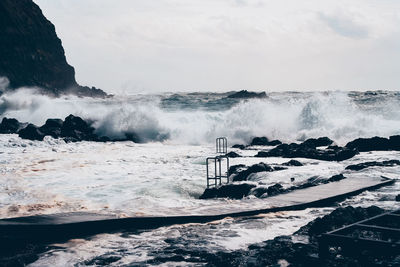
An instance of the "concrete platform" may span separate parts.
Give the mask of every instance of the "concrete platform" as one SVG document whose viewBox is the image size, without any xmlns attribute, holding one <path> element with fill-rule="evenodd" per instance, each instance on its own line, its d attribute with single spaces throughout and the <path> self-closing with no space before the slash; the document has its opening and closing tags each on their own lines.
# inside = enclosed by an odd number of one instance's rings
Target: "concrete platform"
<svg viewBox="0 0 400 267">
<path fill-rule="evenodd" d="M 186 208 L 182 210 L 171 210 L 168 216 L 145 215 L 125 218 L 119 218 L 115 215 L 107 215 L 83 212 L 79 212 L 0 219 L 0 242 L 6 246 L 10 243 L 31 242 L 47 243 L 72 238 L 89 236 L 94 234 L 125 230 L 149 229 L 167 225 L 189 223 L 202 223 L 229 217 L 248 216 L 270 212 L 305 209 L 309 207 L 324 206 L 328 205 L 334 201 L 358 194 L 363 191 L 373 189 L 394 183 L 395 180 L 376 178 L 349 178 L 339 181 L 299 190 L 264 199 L 256 199 L 234 200 L 219 206 L 211 205 L 205 205 L 200 208 Z"/>
</svg>

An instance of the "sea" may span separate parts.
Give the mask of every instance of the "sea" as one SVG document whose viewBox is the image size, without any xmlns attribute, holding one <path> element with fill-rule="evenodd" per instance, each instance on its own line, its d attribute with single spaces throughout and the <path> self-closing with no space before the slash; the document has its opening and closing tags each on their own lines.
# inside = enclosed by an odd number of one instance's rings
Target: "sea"
<svg viewBox="0 0 400 267">
<path fill-rule="evenodd" d="M 254 136 L 262 136 L 287 143 L 303 141 L 307 139 L 327 136 L 341 146 L 359 137 L 400 135 L 400 91 L 375 91 L 267 92 L 267 98 L 240 99 L 227 97 L 233 92 L 218 93 L 208 92 L 119 95 L 104 99 L 81 98 L 70 96 L 53 98 L 35 93 L 32 89 L 22 89 L 0 95 L 0 119 L 6 117 L 41 125 L 49 118 L 66 118 L 70 113 L 91 122 L 97 134 L 122 139 L 126 133 L 135 133 L 141 142 L 84 142 L 69 143 L 48 136 L 42 141 L 23 140 L 15 134 L 0 134 L 0 218 L 80 211 L 113 214 L 121 217 L 134 216 L 161 216 L 173 214 L 195 214 L 204 207 L 211 206 L 215 208 L 231 206 L 233 211 L 242 204 L 251 202 L 255 197 L 250 196 L 240 200 L 221 199 L 203 200 L 198 198 L 206 188 L 206 158 L 215 156 L 215 138 L 226 137 L 228 141 L 228 150 L 236 152 L 244 157 L 231 159 L 231 165 L 240 164 L 250 165 L 262 162 L 269 164 L 280 164 L 289 160 L 277 157 L 255 158 L 254 154 L 266 147 L 249 147 L 244 150 L 230 148 L 235 144 L 249 144 Z M 346 161 L 334 162 L 298 158 L 305 165 L 276 172 L 259 173 L 251 177 L 249 183 L 265 186 L 281 183 L 286 188 L 293 184 L 292 177 L 298 184 L 313 177 L 326 178 L 342 173 L 347 177 L 388 177 L 398 180 L 395 184 L 359 194 L 327 207 L 263 214 L 252 217 L 227 218 L 214 222 L 166 226 L 149 230 L 103 234 L 81 239 L 74 239 L 62 244 L 52 244 L 38 254 L 28 266 L 201 266 L 207 264 L 206 259 L 188 260 L 182 255 L 183 248 L 197 254 L 247 250 L 249 245 L 268 240 L 280 235 L 289 235 L 316 218 L 328 214 L 337 207 L 350 205 L 366 207 L 374 205 L 391 210 L 400 206 L 395 197 L 400 191 L 400 166 L 367 168 L 357 172 L 345 170 L 346 166 L 363 162 L 399 159 L 400 151 L 362 152 Z"/>
</svg>

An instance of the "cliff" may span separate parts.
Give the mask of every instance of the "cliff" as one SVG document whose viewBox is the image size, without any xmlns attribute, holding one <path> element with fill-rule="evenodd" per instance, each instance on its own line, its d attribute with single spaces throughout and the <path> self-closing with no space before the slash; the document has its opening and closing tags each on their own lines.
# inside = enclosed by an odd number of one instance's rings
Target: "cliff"
<svg viewBox="0 0 400 267">
<path fill-rule="evenodd" d="M 57 36 L 54 25 L 46 19 L 41 10 L 32 0 L 0 0 L 0 76 L 4 76 L 8 78 L 10 82 L 10 89 L 14 89 L 22 86 L 30 86 L 39 87 L 43 89 L 45 93 L 51 94 L 57 96 L 61 94 L 70 93 L 79 95 L 103 97 L 108 95 L 99 89 L 80 86 L 76 81 L 74 68 L 67 63 L 63 47 L 61 41 Z"/>
</svg>

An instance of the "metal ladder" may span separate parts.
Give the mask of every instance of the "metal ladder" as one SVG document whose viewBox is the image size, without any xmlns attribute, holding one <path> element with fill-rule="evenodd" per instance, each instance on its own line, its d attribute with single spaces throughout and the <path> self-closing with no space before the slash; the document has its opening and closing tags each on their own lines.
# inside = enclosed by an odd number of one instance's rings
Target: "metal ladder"
<svg viewBox="0 0 400 267">
<path fill-rule="evenodd" d="M 207 181 L 207 188 L 213 185 L 215 187 L 222 184 L 222 179 L 226 177 L 226 183 L 230 182 L 229 181 L 228 173 L 229 167 L 229 157 L 225 155 L 220 155 L 213 157 L 209 157 L 206 159 Z M 216 139 L 216 153 L 223 154 L 227 153 L 227 137 L 220 137 Z M 214 172 L 211 171 L 213 170 L 209 167 L 210 163 L 214 165 Z M 209 182 L 213 180 L 215 182 Z M 226 171 L 225 169 L 226 166 Z"/>
<path fill-rule="evenodd" d="M 227 138 L 225 137 L 218 137 L 220 138 L 216 138 L 216 153 L 225 154 L 227 153 Z"/>
</svg>

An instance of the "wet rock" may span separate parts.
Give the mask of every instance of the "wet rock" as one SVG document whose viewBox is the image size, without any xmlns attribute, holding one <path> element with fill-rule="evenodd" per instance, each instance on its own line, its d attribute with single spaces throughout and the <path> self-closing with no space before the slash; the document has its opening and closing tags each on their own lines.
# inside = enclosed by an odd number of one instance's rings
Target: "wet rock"
<svg viewBox="0 0 400 267">
<path fill-rule="evenodd" d="M 301 144 L 308 147 L 315 147 L 313 148 L 324 146 L 328 146 L 332 144 L 333 142 L 332 140 L 327 137 L 321 137 L 317 139 L 311 138 L 312 139 L 308 139 Z"/>
<path fill-rule="evenodd" d="M 400 161 L 398 160 L 391 160 L 387 161 L 377 162 L 375 161 L 371 162 L 367 162 L 351 165 L 348 166 L 344 169 L 349 170 L 357 171 L 370 167 L 375 167 L 373 166 L 384 167 L 391 167 L 400 165 Z"/>
<path fill-rule="evenodd" d="M 251 190 L 251 189 L 255 187 L 255 185 L 249 184 L 226 184 L 228 185 L 223 185 L 219 187 L 213 188 L 207 188 L 204 192 L 200 197 L 200 199 L 221 198 L 241 199 L 246 196 L 248 196 Z"/>
<path fill-rule="evenodd" d="M 40 131 L 38 127 L 32 124 L 28 124 L 25 128 L 20 130 L 18 133 L 19 137 L 25 139 L 33 140 L 42 141 L 45 135 Z"/>
<path fill-rule="evenodd" d="M 13 134 L 18 132 L 18 131 L 26 126 L 26 124 L 21 123 L 17 120 L 13 118 L 8 118 L 4 117 L 0 125 L 0 134 Z"/>
<path fill-rule="evenodd" d="M 296 190 L 301 189 L 307 188 L 320 185 L 321 184 L 326 184 L 332 182 L 340 181 L 341 180 L 346 179 L 346 177 L 342 174 L 338 174 L 340 175 L 335 175 L 327 179 L 320 178 L 319 176 L 309 177 L 311 178 L 307 179 L 304 183 L 298 185 L 292 186 L 284 190 L 286 191 L 283 192 L 288 192 Z"/>
<path fill-rule="evenodd" d="M 334 182 L 342 180 L 346 178 L 343 174 L 338 174 L 340 175 L 335 175 L 328 179 L 327 181 L 330 182 Z"/>
<path fill-rule="evenodd" d="M 159 265 L 167 263 L 170 265 L 177 265 L 183 262 L 187 265 L 226 266 L 295 266 L 299 267 L 322 266 L 336 267 L 365 266 L 399 266 L 400 260 L 400 256 L 389 258 L 378 259 L 370 258 L 355 259 L 339 254 L 339 249 L 336 253 L 336 256 L 331 258 L 322 260 L 318 258 L 318 246 L 317 239 L 313 238 L 320 233 L 336 229 L 363 219 L 370 218 L 384 211 L 376 207 L 364 208 L 360 208 L 346 207 L 337 209 L 330 214 L 313 221 L 292 236 L 278 236 L 273 239 L 250 245 L 246 249 L 242 249 L 231 251 L 214 251 L 207 248 L 201 248 L 194 246 L 183 246 L 180 240 L 171 241 L 165 242 L 169 245 L 161 251 L 154 250 L 154 254 L 158 256 L 153 260 L 148 260 L 139 264 L 140 266 L 148 264 Z M 292 237 L 300 234 L 307 236 L 311 243 L 297 243 L 293 241 Z"/>
<path fill-rule="evenodd" d="M 61 130 L 63 123 L 64 122 L 60 119 L 48 119 L 44 125 L 39 128 L 39 129 L 44 135 L 48 135 L 53 137 L 54 138 L 59 138 L 61 135 Z"/>
<path fill-rule="evenodd" d="M 85 121 L 81 118 L 73 115 L 72 114 L 67 117 L 66 117 L 64 122 L 61 128 L 61 135 L 62 137 L 73 138 L 79 141 L 85 140 L 88 141 L 94 141 L 98 140 L 98 136 L 94 133 L 94 128 L 92 127 Z"/>
<path fill-rule="evenodd" d="M 295 234 L 309 235 L 311 237 L 315 237 L 325 232 L 331 231 L 340 227 L 351 224 L 357 221 L 363 220 L 380 214 L 384 212 L 384 210 L 375 206 L 364 208 L 348 206 L 344 208 L 339 208 L 334 211 L 328 215 L 317 219 L 300 228 Z"/>
<path fill-rule="evenodd" d="M 226 156 L 230 158 L 235 158 L 242 157 L 242 156 L 235 152 L 232 151 L 226 154 Z"/>
<path fill-rule="evenodd" d="M 395 135 L 397 136 L 390 136 L 389 140 L 389 144 L 390 148 L 394 150 L 398 150 L 399 152 L 400 148 L 400 135 Z"/>
<path fill-rule="evenodd" d="M 395 197 L 395 201 L 400 201 L 400 194 L 399 194 Z"/>
<path fill-rule="evenodd" d="M 293 143 L 291 144 L 282 144 L 274 148 L 269 151 L 261 151 L 254 157 L 276 157 L 299 158 L 307 158 L 328 161 L 342 161 L 354 157 L 358 153 L 357 150 L 353 150 L 348 148 L 342 148 L 340 147 L 322 150 L 308 145 L 304 143 L 300 144 Z"/>
<path fill-rule="evenodd" d="M 288 168 L 281 166 L 274 166 L 273 169 L 275 171 L 287 170 Z"/>
<path fill-rule="evenodd" d="M 282 164 L 284 166 L 304 166 L 302 163 L 296 160 L 291 160 Z"/>
<path fill-rule="evenodd" d="M 339 148 L 341 149 L 335 150 L 337 151 L 334 157 L 334 160 L 337 161 L 341 161 L 349 159 L 353 157 L 358 154 L 358 151 L 353 149 Z"/>
<path fill-rule="evenodd" d="M 282 144 L 282 142 L 278 140 L 268 141 L 270 140 L 266 137 L 254 137 L 251 142 L 250 145 L 251 146 L 276 146 Z"/>
<path fill-rule="evenodd" d="M 269 142 L 268 145 L 271 146 L 276 146 L 282 144 L 282 142 L 278 140 L 273 140 Z"/>
<path fill-rule="evenodd" d="M 281 184 L 277 183 L 276 184 L 267 188 L 268 197 L 269 196 L 271 196 L 279 194 L 283 192 L 284 192 L 283 186 Z"/>
<path fill-rule="evenodd" d="M 132 132 L 128 132 L 130 133 L 125 133 L 125 135 L 126 139 L 121 140 L 124 141 L 131 141 L 135 143 L 140 143 L 141 141 L 139 137 L 136 133 Z"/>
<path fill-rule="evenodd" d="M 86 265 L 91 266 L 89 265 L 96 266 L 107 266 L 111 264 L 120 260 L 121 260 L 121 256 L 114 255 L 110 255 L 104 254 L 106 255 L 97 256 L 94 258 L 90 260 L 87 260 L 83 263 Z"/>
<path fill-rule="evenodd" d="M 234 93 L 226 97 L 229 98 L 237 98 L 241 99 L 252 98 L 266 98 L 267 96 L 265 92 L 255 93 L 257 92 L 250 92 L 246 90 L 241 90 L 241 91 Z"/>
<path fill-rule="evenodd" d="M 274 171 L 273 167 L 270 166 L 264 163 L 258 163 L 260 164 L 255 164 L 244 170 L 238 173 L 237 175 L 233 177 L 233 181 L 246 181 L 251 174 L 261 172 L 270 172 Z"/>
<path fill-rule="evenodd" d="M 240 144 L 236 144 L 232 146 L 232 148 L 245 149 L 245 145 Z"/>
<path fill-rule="evenodd" d="M 252 146 L 258 145 L 261 146 L 265 146 L 269 145 L 269 141 L 267 137 L 257 137 L 253 138 L 250 144 Z"/>
<path fill-rule="evenodd" d="M 371 138 L 359 138 L 346 144 L 346 147 L 352 149 L 356 149 L 360 152 L 375 151 L 383 151 L 390 150 L 390 144 L 389 139 L 380 137 L 373 137 Z"/>
<path fill-rule="evenodd" d="M 238 173 L 238 171 L 246 168 L 246 165 L 242 164 L 237 164 L 239 165 L 234 165 L 230 166 L 229 170 L 228 171 L 228 176 L 232 175 L 233 174 Z"/>
<path fill-rule="evenodd" d="M 275 184 L 275 185 L 267 187 L 258 187 L 252 190 L 251 194 L 259 198 L 263 198 L 280 194 L 284 192 L 285 192 L 282 185 L 278 183 Z"/>
</svg>

